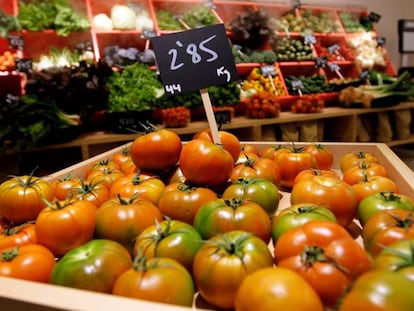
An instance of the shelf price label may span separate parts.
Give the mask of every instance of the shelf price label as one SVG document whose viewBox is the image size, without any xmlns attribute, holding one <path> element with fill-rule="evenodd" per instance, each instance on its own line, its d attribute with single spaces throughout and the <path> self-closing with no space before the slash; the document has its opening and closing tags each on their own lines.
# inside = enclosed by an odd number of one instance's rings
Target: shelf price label
<svg viewBox="0 0 414 311">
<path fill-rule="evenodd" d="M 377 40 L 377 46 L 381 46 L 381 47 L 385 46 L 386 42 L 386 38 L 384 37 L 378 37 Z"/>
<path fill-rule="evenodd" d="M 297 9 L 301 8 L 302 4 L 300 0 L 292 0 L 291 2 L 294 8 Z"/>
<path fill-rule="evenodd" d="M 16 71 L 28 73 L 28 72 L 32 71 L 33 66 L 33 62 L 32 59 L 26 58 L 17 58 L 19 59 L 15 59 L 15 65 Z"/>
<path fill-rule="evenodd" d="M 364 70 L 360 72 L 359 75 L 359 76 L 361 80 L 369 80 L 370 78 L 370 74 L 368 70 Z"/>
<path fill-rule="evenodd" d="M 380 20 L 381 19 L 381 15 L 375 12 L 372 12 L 372 10 L 369 14 L 368 18 L 374 23 L 378 23 Z"/>
<path fill-rule="evenodd" d="M 325 68 L 327 65 L 327 57 L 323 56 L 325 57 L 319 57 L 315 59 L 315 67 L 318 68 Z"/>
<path fill-rule="evenodd" d="M 306 34 L 304 38 L 304 43 L 308 45 L 316 44 L 317 42 L 316 38 L 314 34 Z"/>
<path fill-rule="evenodd" d="M 302 94 L 305 88 L 302 80 L 298 79 L 291 81 L 291 87 L 293 91 L 298 92 L 299 95 L 302 96 Z"/>
<path fill-rule="evenodd" d="M 161 79 L 167 94 L 172 95 L 202 89 L 211 86 L 224 84 L 238 80 L 238 76 L 234 60 L 228 40 L 223 23 L 211 26 L 203 27 L 151 38 Z"/>
<path fill-rule="evenodd" d="M 340 49 L 340 48 L 339 44 L 334 44 L 328 47 L 328 52 L 331 54 L 337 53 Z"/>
<path fill-rule="evenodd" d="M 24 48 L 24 41 L 23 37 L 19 35 L 9 34 L 8 37 L 8 41 L 9 49 L 14 50 L 23 50 Z"/>
<path fill-rule="evenodd" d="M 274 66 L 272 65 L 264 65 L 266 66 L 261 66 L 260 68 L 262 75 L 267 76 L 274 76 L 276 75 L 276 71 Z"/>
</svg>

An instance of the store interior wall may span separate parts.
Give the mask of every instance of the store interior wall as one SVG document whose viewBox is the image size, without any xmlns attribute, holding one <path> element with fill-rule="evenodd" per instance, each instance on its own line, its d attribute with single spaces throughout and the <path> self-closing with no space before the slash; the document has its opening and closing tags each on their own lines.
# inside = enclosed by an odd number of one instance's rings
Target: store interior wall
<svg viewBox="0 0 414 311">
<path fill-rule="evenodd" d="M 414 54 L 408 54 L 400 55 L 398 48 L 398 20 L 403 19 L 414 20 L 414 0 L 333 0 L 329 1 L 313 0 L 303 0 L 302 4 L 328 4 L 333 6 L 338 5 L 350 7 L 363 7 L 368 9 L 368 11 L 372 11 L 381 15 L 381 19 L 377 26 L 377 30 L 379 35 L 386 38 L 386 48 L 396 69 L 400 68 L 402 66 L 414 66 Z"/>
</svg>

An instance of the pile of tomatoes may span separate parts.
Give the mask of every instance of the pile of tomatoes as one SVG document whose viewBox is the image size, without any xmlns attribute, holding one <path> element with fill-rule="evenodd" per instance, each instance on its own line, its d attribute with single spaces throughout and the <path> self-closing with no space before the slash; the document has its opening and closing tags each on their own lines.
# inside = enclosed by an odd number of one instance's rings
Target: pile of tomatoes
<svg viewBox="0 0 414 311">
<path fill-rule="evenodd" d="M 0 275 L 116 295 L 190 307 L 200 302 L 214 309 L 259 310 L 412 310 L 414 303 L 414 262 L 414 200 L 401 193 L 375 155 L 362 151 L 344 153 L 339 160 L 340 168 L 333 170 L 333 152 L 323 144 L 309 143 L 299 146 L 294 143 L 262 146 L 260 150 L 253 144 L 243 144 L 232 133 L 221 131 L 214 136 L 209 130 L 201 131 L 184 144 L 174 132 L 164 129 L 144 134 L 107 158 L 87 161 L 82 170 L 67 171 L 67 175 L 49 179 L 32 176 L 14 176 L 0 185 L 0 230 Z M 280 207 L 283 199 L 287 206 Z"/>
</svg>

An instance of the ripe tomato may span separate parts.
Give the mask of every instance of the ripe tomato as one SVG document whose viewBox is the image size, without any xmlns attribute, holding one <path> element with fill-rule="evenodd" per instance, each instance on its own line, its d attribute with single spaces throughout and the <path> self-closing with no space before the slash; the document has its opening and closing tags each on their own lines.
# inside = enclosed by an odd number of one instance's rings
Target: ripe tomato
<svg viewBox="0 0 414 311">
<path fill-rule="evenodd" d="M 112 161 L 118 164 L 122 171 L 122 168 L 123 164 L 131 160 L 131 156 L 130 147 L 124 147 L 118 152 L 116 152 L 113 156 L 112 154 L 111 161 Z"/>
<path fill-rule="evenodd" d="M 191 307 L 192 305 L 195 292 L 195 287 L 190 273 L 179 263 L 175 260 L 170 258 L 146 258 L 138 255 L 134 261 L 133 266 L 121 274 L 115 281 L 112 292 L 115 295 L 176 305 Z"/>
<path fill-rule="evenodd" d="M 100 171 L 109 170 L 111 171 L 116 170 L 120 170 L 120 168 L 119 164 L 115 162 L 110 159 L 103 159 L 92 162 L 85 170 L 85 174 L 84 178 L 87 178 L 89 174 L 93 171 Z"/>
<path fill-rule="evenodd" d="M 304 151 L 312 154 L 316 161 L 318 165 L 318 169 L 323 170 L 329 170 L 331 169 L 333 164 L 334 158 L 333 152 L 326 146 L 318 143 L 314 143 L 312 144 L 308 144 L 303 147 Z"/>
<path fill-rule="evenodd" d="M 229 152 L 221 147 L 211 142 L 199 139 L 193 139 L 183 146 L 179 161 L 182 173 L 188 182 L 200 186 L 220 186 L 228 181 L 234 164 L 233 158 Z"/>
<path fill-rule="evenodd" d="M 399 240 L 390 244 L 386 247 L 375 257 L 374 262 L 374 268 L 380 270 L 387 270 L 396 272 L 401 274 L 408 278 L 409 280 L 414 281 L 414 238 L 406 238 L 408 239 Z"/>
<path fill-rule="evenodd" d="M 384 270 L 374 270 L 363 274 L 358 278 L 350 289 L 341 300 L 337 311 L 373 310 L 378 311 L 386 311 L 391 310 L 406 311 L 413 310 L 414 302 L 414 283 L 398 273 Z"/>
<path fill-rule="evenodd" d="M 142 231 L 155 223 L 155 221 L 162 221 L 162 214 L 156 206 L 148 200 L 140 199 L 138 195 L 132 195 L 131 197 L 125 198 L 119 197 L 110 199 L 102 204 L 96 214 L 95 221 L 95 238 L 108 239 L 116 241 L 122 245 L 132 253 L 134 245 L 134 240 Z"/>
<path fill-rule="evenodd" d="M 193 186 L 184 182 L 175 182 L 166 186 L 160 195 L 158 206 L 163 215 L 170 217 L 172 219 L 179 220 L 192 225 L 194 220 L 195 215 L 199 209 L 203 204 L 218 198 L 217 194 L 209 188 Z"/>
<path fill-rule="evenodd" d="M 247 161 L 253 161 L 259 158 L 260 158 L 260 156 L 259 154 L 248 151 L 242 151 L 239 156 L 239 157 L 235 163 L 235 165 L 242 163 L 244 163 Z"/>
<path fill-rule="evenodd" d="M 292 189 L 290 199 L 292 205 L 300 203 L 311 203 L 328 207 L 334 214 L 339 224 L 345 227 L 351 223 L 356 215 L 358 206 L 358 202 L 357 197 L 352 187 L 340 179 L 336 178 L 319 176 L 315 176 L 311 178 L 299 181 Z"/>
<path fill-rule="evenodd" d="M 375 214 L 380 211 L 394 209 L 402 209 L 414 212 L 414 200 L 406 195 L 399 193 L 395 193 L 391 191 L 383 191 L 385 192 L 376 193 L 369 195 L 363 199 L 359 204 L 358 209 L 358 217 L 360 222 L 362 226 L 367 222 L 369 218 Z"/>
<path fill-rule="evenodd" d="M 320 176 L 336 178 L 340 178 L 338 174 L 333 170 L 327 169 L 329 170 L 323 169 L 318 169 L 308 168 L 310 169 L 303 170 L 298 173 L 295 178 L 293 184 L 294 185 L 299 181 L 303 179 L 307 179 L 311 178 L 315 176 Z"/>
<path fill-rule="evenodd" d="M 54 196 L 53 189 L 50 184 L 41 178 L 30 175 L 24 175 L 13 177 L 3 182 L 0 186 L 0 215 L 11 222 L 18 223 L 22 223 L 28 221 L 34 221 L 39 213 L 47 204 L 43 200 L 52 201 Z"/>
<path fill-rule="evenodd" d="M 352 185 L 364 179 L 365 175 L 370 177 L 375 176 L 380 176 L 389 177 L 386 168 L 379 163 L 362 161 L 346 170 L 343 174 L 343 180 L 348 184 Z"/>
<path fill-rule="evenodd" d="M 110 194 L 109 189 L 104 183 L 97 181 L 92 180 L 88 181 L 82 180 L 80 185 L 73 188 L 73 198 L 76 200 L 83 200 L 88 201 L 94 204 L 99 208 L 102 204 L 102 203 L 106 201 L 110 198 Z"/>
<path fill-rule="evenodd" d="M 343 155 L 340 159 L 340 169 L 343 173 L 348 169 L 354 166 L 358 165 L 359 162 L 363 161 L 366 163 L 374 162 L 379 163 L 379 161 L 375 155 L 371 153 L 362 151 L 359 151 L 355 152 L 348 152 Z"/>
<path fill-rule="evenodd" d="M 238 159 L 241 152 L 241 144 L 238 138 L 233 134 L 227 131 L 219 130 L 221 131 L 218 131 L 220 142 L 225 150 L 227 150 L 232 156 L 235 163 Z M 200 139 L 208 141 L 213 142 L 213 138 L 212 133 L 210 129 L 205 129 L 195 134 L 193 138 L 196 139 Z"/>
<path fill-rule="evenodd" d="M 135 194 L 138 194 L 141 199 L 145 199 L 156 205 L 158 204 L 159 198 L 161 194 L 165 187 L 164 182 L 159 178 L 155 176 L 151 176 L 146 174 L 135 173 L 131 173 L 120 178 L 116 180 L 110 188 L 110 197 L 113 198 L 120 196 L 126 198 L 130 197 Z"/>
<path fill-rule="evenodd" d="M 235 297 L 238 289 L 241 283 L 246 276 L 255 271 L 264 268 L 273 266 L 273 259 L 267 244 L 257 237 L 245 231 L 232 231 L 211 238 L 202 246 L 194 258 L 193 267 L 193 278 L 201 296 L 205 301 L 215 307 L 226 309 L 234 308 Z"/>
<path fill-rule="evenodd" d="M 245 200 L 254 202 L 260 205 L 268 214 L 271 218 L 275 214 L 278 208 L 280 199 L 279 188 L 271 181 L 263 178 L 253 177 L 248 178 L 239 178 L 232 181 L 230 185 L 225 188 L 222 194 L 222 199 L 229 200 L 235 198 L 245 201 Z"/>
<path fill-rule="evenodd" d="M 78 187 L 81 185 L 81 179 L 76 176 L 70 173 L 62 178 L 57 179 L 53 180 L 50 184 L 53 189 L 54 195 L 57 200 L 64 200 L 70 195 L 73 193 L 73 188 Z"/>
<path fill-rule="evenodd" d="M 333 307 L 346 289 L 348 288 L 357 277 L 371 268 L 371 260 L 369 256 L 358 242 L 340 225 L 330 221 L 320 220 L 314 220 L 286 232 L 277 240 L 274 250 L 274 259 L 277 266 L 291 269 L 300 275 L 315 289 L 325 306 L 329 307 Z"/>
<path fill-rule="evenodd" d="M 248 158 L 245 162 L 236 164 L 233 169 L 230 176 L 230 180 L 233 181 L 240 178 L 248 178 L 257 177 L 261 178 L 266 179 L 272 182 L 278 187 L 280 183 L 281 179 L 281 170 L 274 160 L 267 158 L 259 157 L 252 160 Z"/>
<path fill-rule="evenodd" d="M 331 221 L 336 223 L 337 221 L 335 216 L 329 208 L 324 206 L 311 203 L 299 203 L 291 206 L 283 210 L 274 217 L 272 221 L 272 238 L 274 245 L 282 234 L 292 229 L 300 226 L 310 221 L 315 220 L 324 220 Z"/>
<path fill-rule="evenodd" d="M 281 172 L 281 186 L 290 190 L 293 186 L 295 178 L 300 171 L 308 169 L 313 168 L 317 169 L 317 163 L 315 159 L 311 153 L 304 152 L 302 148 L 298 148 L 294 145 L 287 151 L 279 153 L 275 160 L 279 167 Z"/>
<path fill-rule="evenodd" d="M 107 188 L 110 188 L 115 181 L 121 177 L 125 175 L 120 169 L 115 169 L 105 168 L 107 169 L 99 170 L 92 170 L 86 177 L 86 181 L 89 182 L 100 183 L 104 184 Z"/>
<path fill-rule="evenodd" d="M 351 186 L 353 188 L 356 195 L 359 203 L 366 197 L 372 194 L 388 191 L 398 193 L 399 189 L 395 182 L 391 179 L 387 177 L 379 176 L 374 176 L 370 177 L 365 175 L 360 181 L 356 183 Z"/>
<path fill-rule="evenodd" d="M 396 241 L 414 237 L 414 213 L 406 210 L 393 209 L 391 210 L 387 210 L 381 211 L 373 215 L 365 224 L 362 231 L 362 237 L 366 251 L 374 257 L 378 255 L 383 248 Z"/>
<path fill-rule="evenodd" d="M 0 250 L 13 247 L 19 247 L 24 245 L 37 243 L 37 240 L 35 230 L 35 223 L 24 223 L 20 225 L 9 228 L 4 228 L 0 236 Z"/>
<path fill-rule="evenodd" d="M 241 146 L 241 153 L 245 152 L 248 153 L 253 154 L 260 155 L 260 153 L 259 151 L 254 144 L 246 143 L 242 143 Z"/>
<path fill-rule="evenodd" d="M 157 172 L 161 172 L 175 165 L 179 159 L 180 153 L 182 149 L 182 142 L 180 137 L 173 131 L 166 129 L 162 129 L 153 131 L 137 137 L 133 142 L 130 148 L 130 152 L 131 158 L 136 166 L 142 171 Z"/>
<path fill-rule="evenodd" d="M 290 150 L 285 146 L 281 144 L 277 144 L 279 145 L 272 145 L 264 147 L 261 151 L 260 154 L 261 157 L 268 158 L 274 160 L 276 159 L 279 154 L 280 153 L 284 152 L 288 152 Z"/>
<path fill-rule="evenodd" d="M 39 282 L 48 283 L 52 270 L 56 263 L 53 253 L 47 248 L 38 244 L 29 244 L 21 246 L 5 249 L 0 252 L 0 276 L 10 277 L 15 278 Z"/>
<path fill-rule="evenodd" d="M 111 293 L 115 282 L 118 277 L 132 266 L 132 259 L 130 253 L 120 244 L 114 241 L 103 239 L 94 239 L 68 252 L 57 262 L 52 271 L 50 278 L 50 283 L 63 286 L 106 293 Z"/>
<path fill-rule="evenodd" d="M 195 216 L 193 226 L 200 234 L 203 239 L 208 239 L 216 235 L 235 230 L 241 230 L 249 232 L 260 238 L 267 243 L 270 241 L 271 235 L 271 222 L 269 217 L 265 210 L 258 204 L 250 201 L 237 199 L 229 199 L 227 200 L 221 198 L 208 202 L 201 206 Z"/>
<path fill-rule="evenodd" d="M 235 300 L 235 311 L 260 311 L 283 310 L 320 311 L 324 310 L 321 300 L 313 288 L 302 278 L 296 273 L 288 269 L 281 267 L 270 267 L 260 269 L 246 276 L 243 280 L 237 292 Z"/>
<path fill-rule="evenodd" d="M 144 230 L 136 237 L 133 252 L 134 256 L 137 256 L 141 251 L 143 256 L 147 258 L 160 257 L 168 257 L 178 261 L 180 263 L 191 272 L 194 256 L 202 245 L 202 238 L 196 229 L 189 224 L 176 220 L 167 219 L 161 222 L 157 222 Z"/>
<path fill-rule="evenodd" d="M 67 201 L 57 201 L 44 208 L 39 214 L 36 220 L 35 229 L 38 244 L 40 244 L 51 250 L 55 256 L 60 257 L 70 250 L 83 244 L 89 241 L 93 238 L 95 227 L 95 217 L 97 212 L 97 208 L 93 203 L 86 201 Z"/>
</svg>

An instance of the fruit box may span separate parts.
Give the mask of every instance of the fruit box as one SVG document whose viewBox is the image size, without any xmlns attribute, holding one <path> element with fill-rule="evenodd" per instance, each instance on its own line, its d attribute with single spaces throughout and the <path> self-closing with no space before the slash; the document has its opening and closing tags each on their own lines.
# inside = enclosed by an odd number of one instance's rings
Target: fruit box
<svg viewBox="0 0 414 311">
<path fill-rule="evenodd" d="M 188 308 L 135 299 L 125 298 L 112 295 L 93 292 L 64 287 L 9 278 L 0 277 L 0 304 L 4 310 L 98 310 L 102 311 L 107 310 L 192 310 Z M 363 151 L 373 153 L 387 169 L 390 176 L 400 188 L 400 192 L 411 196 L 414 192 L 414 172 L 384 143 L 345 143 L 323 142 L 334 154 L 334 161 L 333 168 L 339 172 L 339 164 L 341 156 L 348 152 Z M 85 174 L 85 168 L 94 161 L 101 159 L 108 159 L 116 152 L 121 150 L 126 146 L 121 146 L 52 174 L 44 178 L 51 180 L 59 178 L 71 173 L 81 176 Z M 279 210 L 289 207 L 290 193 L 281 191 L 282 197 L 279 206 Z M 201 310 L 209 308 L 196 295 L 193 309 Z M 270 145 L 276 144 L 276 142 L 245 142 L 256 146 L 258 150 Z M 359 229 L 358 225 L 354 223 L 354 228 Z M 297 143 L 298 146 L 305 143 Z"/>
</svg>

